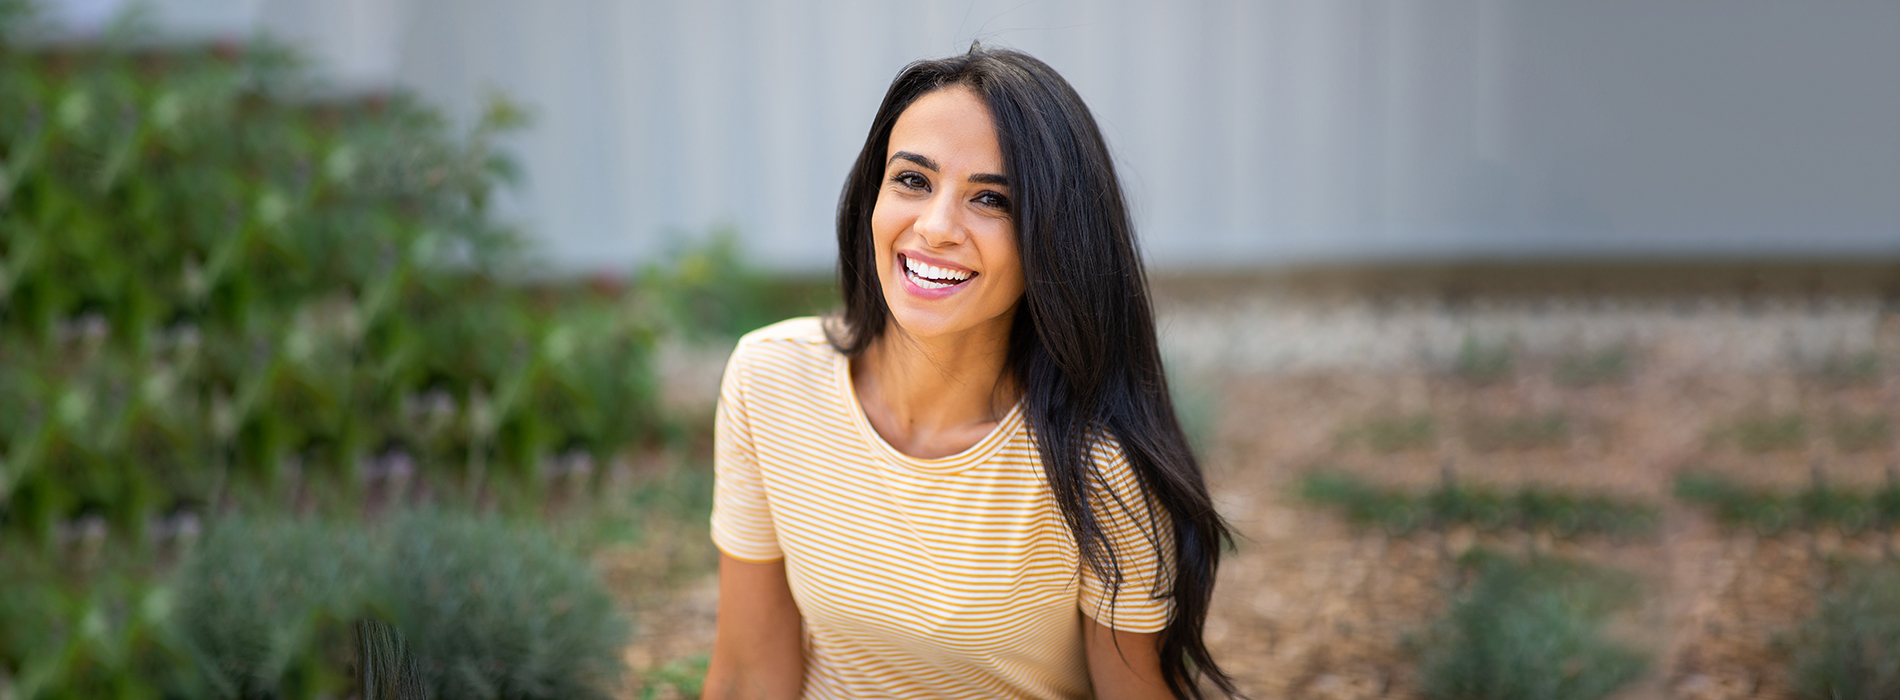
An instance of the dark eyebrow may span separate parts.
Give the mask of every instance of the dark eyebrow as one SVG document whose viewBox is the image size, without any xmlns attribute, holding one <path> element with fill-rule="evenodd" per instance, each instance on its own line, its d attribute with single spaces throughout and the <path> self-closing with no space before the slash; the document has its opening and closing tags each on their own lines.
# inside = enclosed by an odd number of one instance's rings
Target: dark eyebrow
<svg viewBox="0 0 1900 700">
<path fill-rule="evenodd" d="M 907 160 L 934 171 L 940 171 L 938 164 L 933 160 L 927 157 L 917 154 L 905 151 L 900 151 L 892 155 L 887 164 L 887 169 L 890 163 L 894 162 L 900 159 Z"/>
<path fill-rule="evenodd" d="M 939 165 L 933 160 L 925 156 L 905 151 L 899 151 L 893 155 L 887 163 L 887 169 L 890 164 L 900 159 L 915 163 L 933 171 L 940 171 Z M 998 174 L 980 173 L 968 177 L 969 182 L 995 185 L 1007 187 L 1009 183 L 1007 177 Z"/>
</svg>

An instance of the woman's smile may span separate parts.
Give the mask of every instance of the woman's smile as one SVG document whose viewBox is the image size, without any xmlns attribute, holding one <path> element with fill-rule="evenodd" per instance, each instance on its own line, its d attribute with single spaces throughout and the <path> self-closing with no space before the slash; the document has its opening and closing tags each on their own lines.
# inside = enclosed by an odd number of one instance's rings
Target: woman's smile
<svg viewBox="0 0 1900 700">
<path fill-rule="evenodd" d="M 896 257 L 904 269 L 903 277 L 908 283 L 906 291 L 928 299 L 941 299 L 955 293 L 959 287 L 976 276 L 976 272 L 947 263 L 933 264 L 935 260 L 918 253 L 899 253 Z"/>
</svg>

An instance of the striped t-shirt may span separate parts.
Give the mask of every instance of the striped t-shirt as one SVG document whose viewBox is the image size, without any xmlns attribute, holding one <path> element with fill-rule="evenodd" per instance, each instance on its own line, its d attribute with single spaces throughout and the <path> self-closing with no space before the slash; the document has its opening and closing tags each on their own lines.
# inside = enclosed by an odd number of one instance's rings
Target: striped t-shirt
<svg viewBox="0 0 1900 700">
<path fill-rule="evenodd" d="M 1096 516 L 1115 549 L 1124 581 L 1111 607 L 1105 587 L 1079 560 L 1077 547 L 1047 484 L 1029 427 L 1017 406 L 984 439 L 961 453 L 938 459 L 916 459 L 896 451 L 873 430 L 856 399 L 846 359 L 828 344 L 818 319 L 802 318 L 771 325 L 742 337 L 724 375 L 717 415 L 713 539 L 724 553 L 744 561 L 782 560 L 805 627 L 805 698 L 1085 698 L 1091 695 L 1081 632 L 1082 615 L 1124 631 L 1157 632 L 1172 612 L 1165 579 L 1172 567 L 1172 539 L 1164 518 L 1151 527 L 1135 476 L 1112 441 L 1096 450 Z"/>
</svg>

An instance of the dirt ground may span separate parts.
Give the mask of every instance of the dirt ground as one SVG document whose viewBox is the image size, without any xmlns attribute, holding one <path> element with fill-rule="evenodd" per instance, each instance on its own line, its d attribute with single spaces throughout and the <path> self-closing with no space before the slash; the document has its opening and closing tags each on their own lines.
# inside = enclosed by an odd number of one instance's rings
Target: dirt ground
<svg viewBox="0 0 1900 700">
<path fill-rule="evenodd" d="M 1810 613 L 1830 556 L 1879 557 L 1878 536 L 1843 538 L 1828 532 L 1762 536 L 1717 525 L 1707 514 L 1669 498 L 1674 479 L 1682 469 L 1710 470 L 1748 483 L 1800 489 L 1818 466 L 1834 483 L 1874 485 L 1886 478 L 1886 450 L 1855 455 L 1800 449 L 1750 455 L 1709 443 L 1720 422 L 1769 400 L 1766 394 L 1794 385 L 1795 410 L 1818 414 L 1848 406 L 1877 410 L 1892 387 L 1822 388 L 1796 378 L 1678 376 L 1667 382 L 1638 374 L 1617 386 L 1562 391 L 1533 378 L 1478 389 L 1456 380 L 1422 375 L 1281 377 L 1236 384 L 1225 397 L 1220 436 L 1210 460 L 1212 489 L 1242 540 L 1239 551 L 1225 564 L 1208 630 L 1211 642 L 1251 696 L 1266 698 L 1415 698 L 1415 679 L 1401 640 L 1443 610 L 1456 555 L 1478 543 L 1511 551 L 1534 547 L 1637 574 L 1647 602 L 1620 622 L 1619 633 L 1654 658 L 1651 675 L 1618 695 L 1627 698 L 1786 698 L 1782 639 Z M 1662 524 L 1656 537 L 1618 543 L 1604 538 L 1532 542 L 1527 534 L 1480 535 L 1467 529 L 1396 537 L 1352 528 L 1336 515 L 1297 500 L 1292 481 L 1317 465 L 1347 471 L 1382 484 L 1429 488 L 1449 465 L 1459 479 L 1504 486 L 1531 484 L 1638 499 L 1662 506 Z M 1531 449 L 1474 452 L 1451 439 L 1407 452 L 1386 455 L 1339 443 L 1343 428 L 1409 400 L 1441 420 L 1476 411 L 1561 410 L 1580 426 L 1564 444 Z"/>
</svg>

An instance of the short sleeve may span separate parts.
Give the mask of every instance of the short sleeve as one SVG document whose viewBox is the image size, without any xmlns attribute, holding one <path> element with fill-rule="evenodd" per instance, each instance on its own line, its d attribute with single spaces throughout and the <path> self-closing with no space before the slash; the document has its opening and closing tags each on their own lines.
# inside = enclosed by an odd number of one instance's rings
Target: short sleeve
<svg viewBox="0 0 1900 700">
<path fill-rule="evenodd" d="M 745 348 L 743 342 L 728 363 L 722 382 L 715 417 L 714 498 L 711 520 L 711 533 L 715 544 L 726 554 L 744 561 L 765 562 L 783 558 L 760 472 L 744 398 L 744 365 Z"/>
<path fill-rule="evenodd" d="M 1171 525 L 1164 510 L 1148 496 L 1119 448 L 1111 444 L 1095 451 L 1096 481 L 1091 496 L 1092 510 L 1113 551 L 1122 578 L 1118 593 L 1111 594 L 1110 589 L 1087 563 L 1080 563 L 1079 607 L 1083 613 L 1104 626 L 1123 631 L 1148 633 L 1162 631 L 1172 615 L 1172 581 L 1175 551 Z"/>
</svg>

